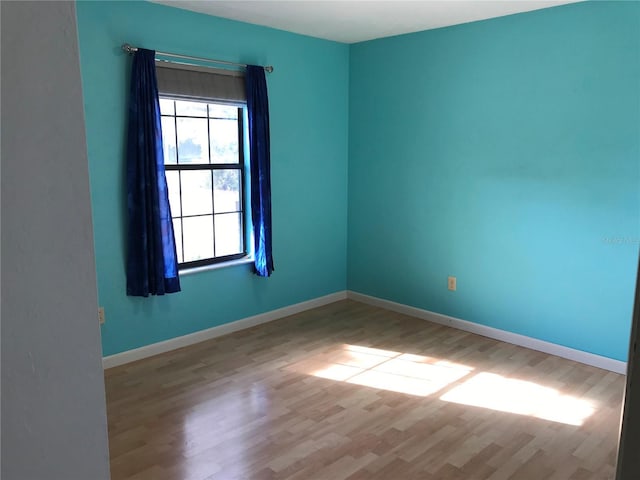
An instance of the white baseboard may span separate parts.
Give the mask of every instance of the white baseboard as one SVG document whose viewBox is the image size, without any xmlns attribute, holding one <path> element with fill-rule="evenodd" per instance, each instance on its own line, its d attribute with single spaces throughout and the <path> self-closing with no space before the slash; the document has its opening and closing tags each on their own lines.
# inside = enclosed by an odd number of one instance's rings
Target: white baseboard
<svg viewBox="0 0 640 480">
<path fill-rule="evenodd" d="M 341 291 L 232 322 L 135 349 L 104 357 L 103 364 L 104 369 L 121 365 L 170 351 L 265 323 L 348 298 L 357 301 L 439 324 L 561 357 L 621 374 L 626 374 L 626 362 L 616 360 L 548 342 L 471 322 L 352 291 Z"/>
<path fill-rule="evenodd" d="M 347 298 L 407 315 L 472 333 L 557 356 L 621 374 L 626 374 L 626 362 L 616 360 L 529 337 L 459 319 L 379 298 L 347 290 Z"/>
<path fill-rule="evenodd" d="M 112 355 L 103 357 L 103 368 L 109 368 L 121 365 L 204 341 L 275 320 L 311 309 L 346 299 L 347 295 L 346 290 L 263 313 L 200 331 Z"/>
</svg>

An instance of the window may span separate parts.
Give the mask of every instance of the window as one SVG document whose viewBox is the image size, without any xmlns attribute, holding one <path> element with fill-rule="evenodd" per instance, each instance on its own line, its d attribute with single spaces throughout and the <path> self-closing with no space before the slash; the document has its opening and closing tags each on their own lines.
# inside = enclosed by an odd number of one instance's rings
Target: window
<svg viewBox="0 0 640 480">
<path fill-rule="evenodd" d="M 162 125 L 165 169 L 179 265 L 181 269 L 217 263 L 247 256 L 245 209 L 245 166 L 243 150 L 243 106 L 165 96 L 161 95 L 160 102 Z"/>
</svg>

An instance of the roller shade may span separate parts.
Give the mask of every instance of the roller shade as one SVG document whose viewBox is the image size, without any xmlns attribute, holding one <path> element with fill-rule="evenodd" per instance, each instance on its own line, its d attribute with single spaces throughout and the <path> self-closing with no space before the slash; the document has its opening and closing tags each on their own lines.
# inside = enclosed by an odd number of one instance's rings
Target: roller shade
<svg viewBox="0 0 640 480">
<path fill-rule="evenodd" d="M 170 95 L 179 97 L 196 98 L 221 101 L 246 103 L 245 80 L 243 72 L 208 68 L 164 62 L 156 62 L 157 81 L 159 94 Z"/>
</svg>

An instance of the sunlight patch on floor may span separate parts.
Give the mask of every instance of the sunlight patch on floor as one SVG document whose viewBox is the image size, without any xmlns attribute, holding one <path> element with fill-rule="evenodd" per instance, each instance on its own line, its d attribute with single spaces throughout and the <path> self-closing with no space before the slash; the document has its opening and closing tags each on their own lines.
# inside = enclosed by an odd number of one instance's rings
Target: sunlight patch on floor
<svg viewBox="0 0 640 480">
<path fill-rule="evenodd" d="M 384 390 L 424 397 L 432 395 L 470 375 L 474 371 L 473 367 L 431 357 L 355 345 L 344 344 L 340 349 L 308 358 L 293 367 L 295 371 L 327 379 Z M 439 398 L 443 401 L 533 417 L 550 421 L 579 426 L 595 412 L 595 406 L 589 401 L 563 394 L 557 390 L 532 382 L 507 377 L 487 372 L 479 372 L 451 389 Z"/>
<path fill-rule="evenodd" d="M 527 381 L 509 378 L 490 373 L 480 373 L 452 389 L 439 398 L 442 400 L 477 407 L 481 407 L 504 412 L 530 416 L 546 420 L 579 426 L 595 412 L 595 407 L 588 401 L 571 396 L 561 394 L 558 390 Z"/>
<path fill-rule="evenodd" d="M 344 345 L 341 351 L 325 357 L 321 356 L 314 358 L 321 364 L 305 372 L 314 376 L 328 379 L 418 396 L 425 396 L 430 395 L 469 374 L 474 368 L 428 357 L 353 345 Z"/>
</svg>

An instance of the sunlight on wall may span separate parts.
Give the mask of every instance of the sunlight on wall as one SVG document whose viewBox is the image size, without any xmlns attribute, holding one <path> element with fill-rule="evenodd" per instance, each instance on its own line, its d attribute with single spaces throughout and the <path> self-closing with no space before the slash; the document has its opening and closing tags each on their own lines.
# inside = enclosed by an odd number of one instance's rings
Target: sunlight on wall
<svg viewBox="0 0 640 480">
<path fill-rule="evenodd" d="M 563 394 L 557 390 L 532 382 L 510 378 L 488 372 L 480 372 L 463 381 L 469 375 L 474 371 L 473 367 L 431 357 L 360 346 L 344 344 L 338 350 L 313 356 L 291 367 L 297 372 L 337 381 L 406 394 L 426 397 L 451 386 L 450 390 L 441 396 L 439 400 L 515 414 L 531 416 L 536 418 L 578 426 L 595 412 L 595 406 L 588 401 Z"/>
</svg>

